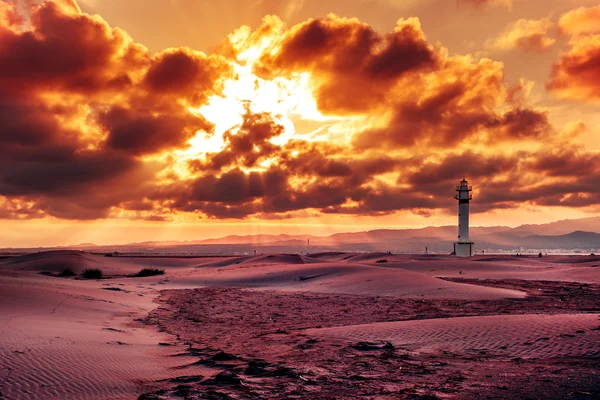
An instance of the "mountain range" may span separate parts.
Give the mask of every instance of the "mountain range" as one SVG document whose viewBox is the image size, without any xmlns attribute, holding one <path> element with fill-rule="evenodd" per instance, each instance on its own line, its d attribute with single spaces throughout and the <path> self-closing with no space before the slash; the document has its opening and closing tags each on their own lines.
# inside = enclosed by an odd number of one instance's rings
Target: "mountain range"
<svg viewBox="0 0 600 400">
<path fill-rule="evenodd" d="M 253 235 L 231 235 L 219 238 L 189 241 L 157 241 L 139 242 L 120 245 L 99 246 L 89 243 L 60 247 L 100 252 L 134 252 L 207 253 L 247 253 L 256 250 L 263 252 L 289 252 L 322 251 L 372 251 L 423 252 L 426 246 L 432 252 L 450 252 L 457 235 L 457 226 L 441 226 L 416 229 L 381 229 L 348 233 L 338 233 L 327 236 L 299 235 L 286 234 L 274 235 L 265 234 Z M 591 218 L 564 220 L 543 224 L 529 224 L 512 228 L 507 226 L 477 227 L 470 228 L 470 236 L 478 250 L 520 250 L 524 249 L 569 250 L 579 249 L 593 251 L 600 248 L 600 216 Z M 24 251 L 32 251 L 40 249 L 18 249 Z"/>
</svg>

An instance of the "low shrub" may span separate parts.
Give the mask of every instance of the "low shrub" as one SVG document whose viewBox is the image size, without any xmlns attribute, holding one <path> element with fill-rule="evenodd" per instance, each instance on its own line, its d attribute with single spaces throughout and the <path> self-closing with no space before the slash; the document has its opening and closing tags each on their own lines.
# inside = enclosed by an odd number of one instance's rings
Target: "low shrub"
<svg viewBox="0 0 600 400">
<path fill-rule="evenodd" d="M 85 269 L 82 274 L 82 276 L 86 279 L 101 279 L 103 275 L 102 270 L 98 269 Z"/>
<path fill-rule="evenodd" d="M 141 270 L 138 273 L 133 275 L 135 277 L 145 277 L 158 275 L 162 275 L 166 272 L 162 269 L 150 268 L 145 268 Z"/>
<path fill-rule="evenodd" d="M 377 261 L 375 262 L 377 263 L 387 263 L 387 259 L 381 259 Z"/>
<path fill-rule="evenodd" d="M 76 275 L 75 271 L 71 268 L 67 267 L 67 268 L 62 269 L 59 274 L 60 277 L 65 277 L 74 276 Z"/>
</svg>

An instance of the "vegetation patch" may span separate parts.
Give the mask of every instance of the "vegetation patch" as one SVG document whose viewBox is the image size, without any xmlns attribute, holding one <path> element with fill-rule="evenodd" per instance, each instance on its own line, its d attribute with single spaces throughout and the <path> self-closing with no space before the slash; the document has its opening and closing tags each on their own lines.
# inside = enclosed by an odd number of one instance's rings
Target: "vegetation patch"
<svg viewBox="0 0 600 400">
<path fill-rule="evenodd" d="M 145 277 L 159 275 L 164 275 L 165 271 L 164 269 L 148 268 L 144 268 L 137 273 L 131 276 L 134 277 Z"/>
<path fill-rule="evenodd" d="M 86 279 L 100 279 L 103 277 L 103 273 L 101 269 L 85 269 L 82 274 L 82 276 Z"/>
<path fill-rule="evenodd" d="M 61 270 L 58 276 L 63 277 L 67 277 L 74 276 L 76 275 L 75 271 L 71 268 L 68 267 Z"/>
</svg>

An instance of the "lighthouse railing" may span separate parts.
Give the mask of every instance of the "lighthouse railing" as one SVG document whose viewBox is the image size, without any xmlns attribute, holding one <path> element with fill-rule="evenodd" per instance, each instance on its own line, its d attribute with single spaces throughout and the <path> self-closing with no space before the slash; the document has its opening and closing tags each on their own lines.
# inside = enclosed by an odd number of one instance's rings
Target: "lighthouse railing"
<svg viewBox="0 0 600 400">
<path fill-rule="evenodd" d="M 462 200 L 466 199 L 471 200 L 473 199 L 472 194 L 469 194 L 468 198 L 460 197 L 460 194 L 459 196 L 458 194 L 454 196 L 454 199 L 458 200 Z"/>
</svg>

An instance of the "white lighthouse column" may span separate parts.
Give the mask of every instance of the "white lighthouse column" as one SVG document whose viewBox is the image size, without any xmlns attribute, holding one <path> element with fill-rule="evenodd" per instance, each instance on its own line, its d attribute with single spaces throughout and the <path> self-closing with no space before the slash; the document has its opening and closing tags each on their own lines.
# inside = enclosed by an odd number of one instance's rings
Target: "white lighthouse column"
<svg viewBox="0 0 600 400">
<path fill-rule="evenodd" d="M 468 200 L 461 203 L 459 199 L 459 217 L 458 219 L 459 227 L 458 242 L 469 242 L 469 204 Z"/>
<path fill-rule="evenodd" d="M 464 178 L 456 188 L 457 193 L 454 199 L 458 200 L 458 241 L 454 245 L 454 255 L 461 257 L 470 257 L 473 253 L 473 242 L 470 241 L 469 236 L 469 203 L 472 198 L 471 193 L 472 189 Z"/>
</svg>

